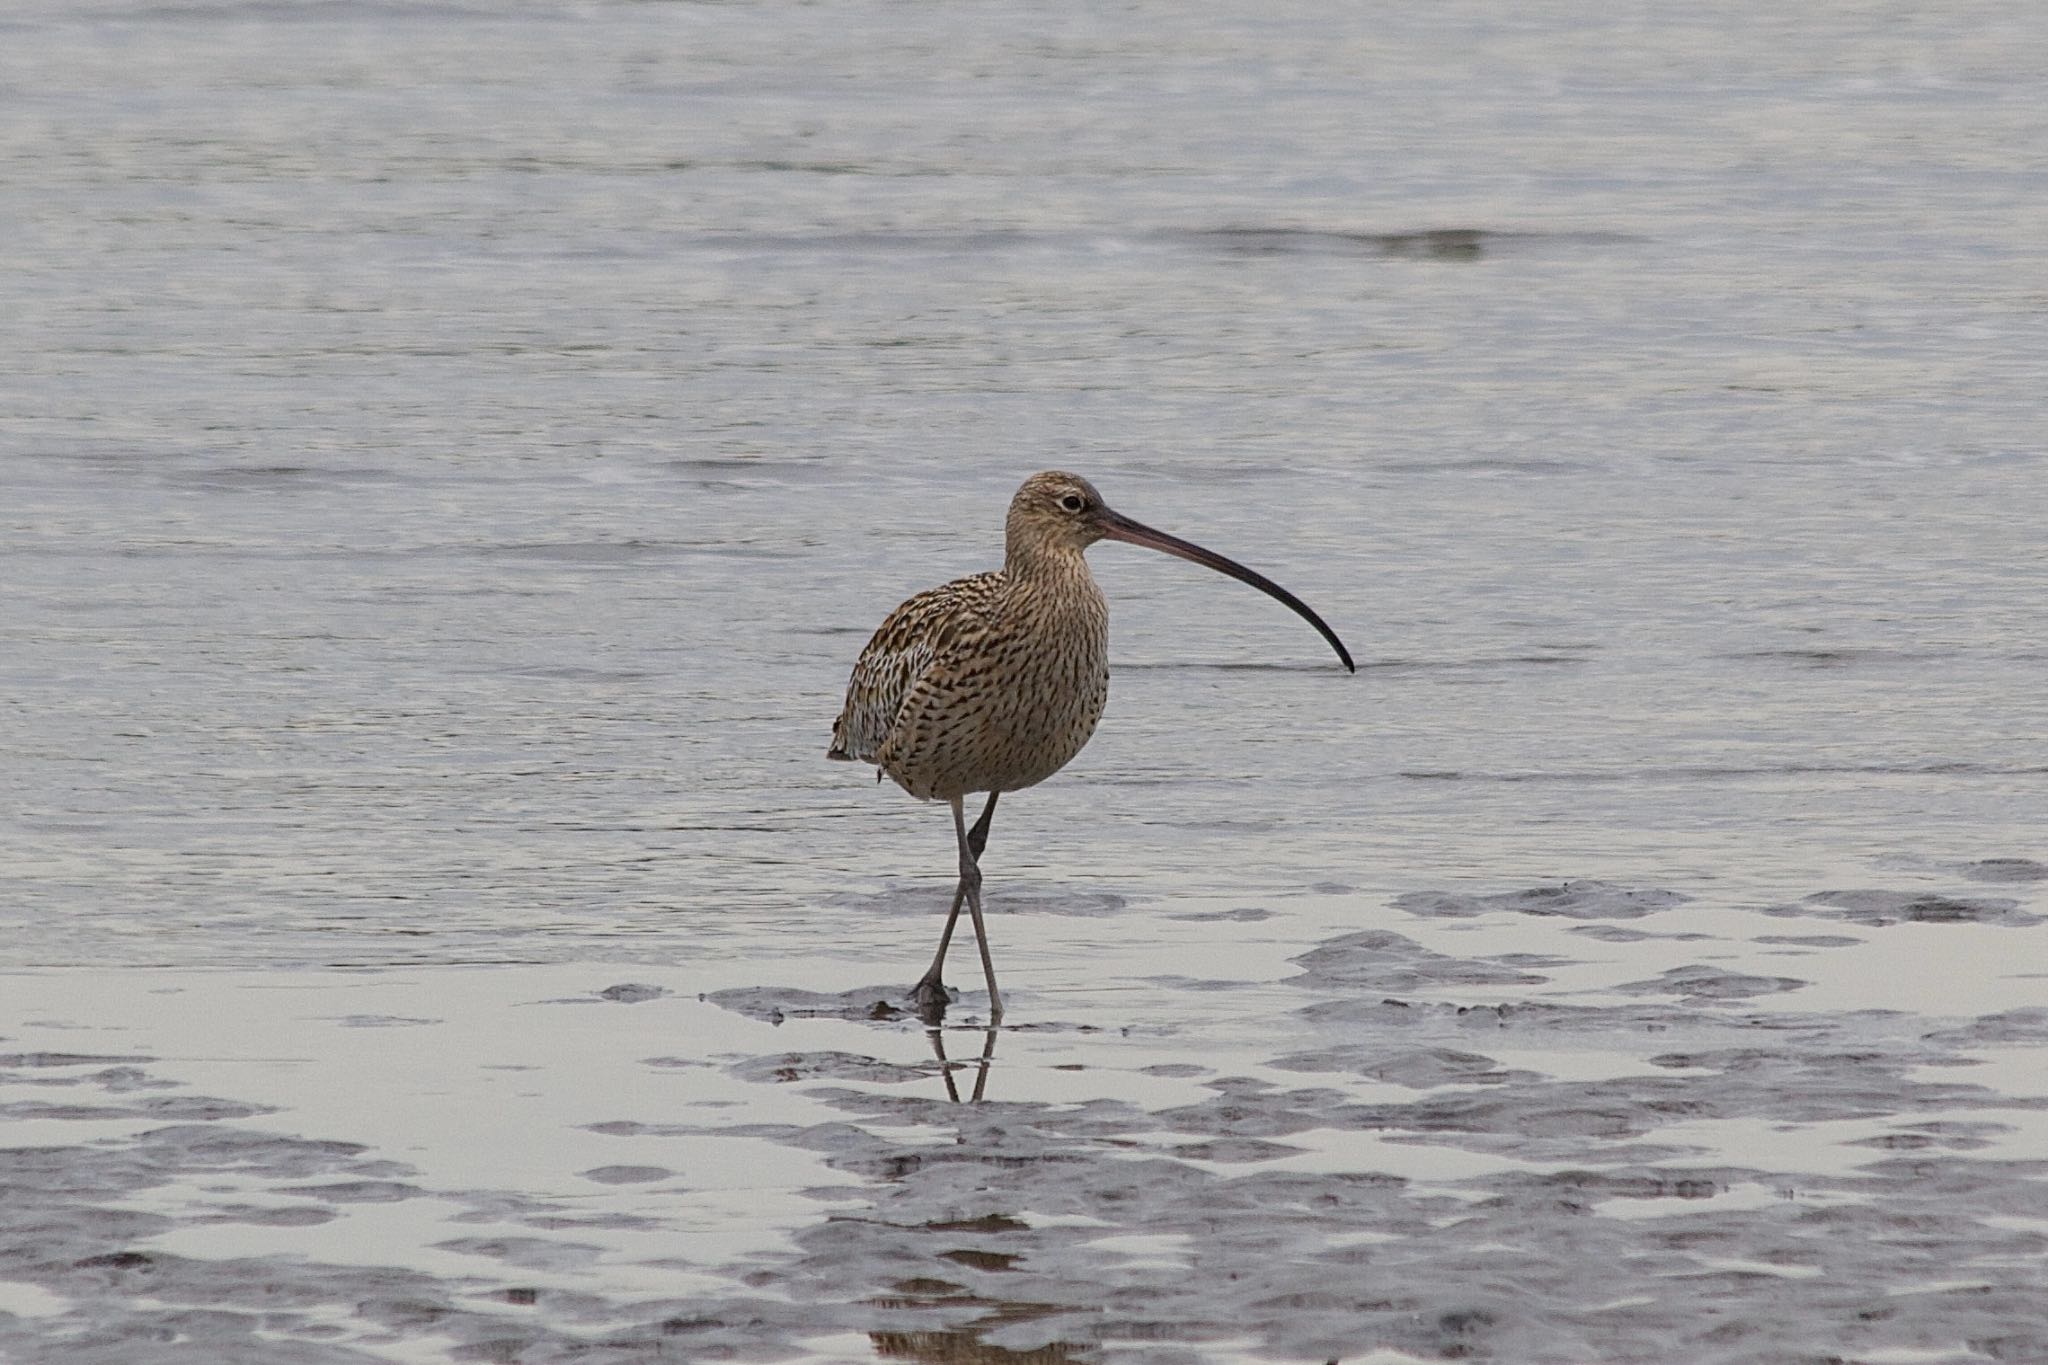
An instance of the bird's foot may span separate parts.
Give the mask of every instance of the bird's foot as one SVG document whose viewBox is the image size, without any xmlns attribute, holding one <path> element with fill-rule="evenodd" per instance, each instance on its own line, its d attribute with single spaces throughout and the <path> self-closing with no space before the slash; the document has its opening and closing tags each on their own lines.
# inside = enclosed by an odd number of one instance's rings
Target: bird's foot
<svg viewBox="0 0 2048 1365">
<path fill-rule="evenodd" d="M 937 976 L 933 975 L 921 979 L 910 991 L 909 1000 L 915 1011 L 924 1023 L 935 1026 L 942 1022 L 947 1008 L 952 1000 L 952 994 Z"/>
</svg>

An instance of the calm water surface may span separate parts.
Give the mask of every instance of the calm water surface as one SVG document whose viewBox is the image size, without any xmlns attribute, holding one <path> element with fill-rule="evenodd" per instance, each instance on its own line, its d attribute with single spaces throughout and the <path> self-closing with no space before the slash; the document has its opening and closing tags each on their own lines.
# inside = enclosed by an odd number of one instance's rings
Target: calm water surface
<svg viewBox="0 0 2048 1365">
<path fill-rule="evenodd" d="M 1006 498 L 1036 468 L 1088 473 L 1119 509 L 1259 566 L 1319 608 L 1360 658 L 1355 678 L 1274 603 L 1186 564 L 1107 544 L 1092 556 L 1114 614 L 1110 714 L 1068 773 L 1003 805 L 987 867 L 1012 1024 L 1179 1038 L 1085 1065 L 1124 1073 L 1200 1063 L 1219 1085 L 1315 1049 L 1378 1048 L 1385 1021 L 1318 1016 L 1272 985 L 1303 969 L 1333 1008 L 1395 996 L 1477 1005 L 1624 987 L 1712 959 L 1752 980 L 1786 978 L 1832 1046 L 1884 1046 L 1827 1012 L 1903 1010 L 1899 1037 L 2043 1004 L 2048 738 L 2042 356 L 2048 355 L 2048 20 L 1998 4 L 1262 6 L 149 3 L 26 0 L 0 18 L 0 923 L 23 1001 L 91 1000 L 174 1080 L 263 1103 L 263 1085 L 170 1064 L 221 1047 L 115 1002 L 175 982 L 420 982 L 429 1018 L 446 968 L 517 963 L 696 991 L 856 991 L 921 969 L 953 856 L 947 818 L 822 757 L 849 664 L 882 614 L 911 591 L 998 563 Z M 1502 1280 L 1489 1321 L 1451 1343 L 1506 1359 L 1708 1358 L 1683 1319 L 1636 1338 L 1520 1331 Z M 815 1041 L 692 1043 L 693 1023 L 590 1046 L 732 1061 L 779 1045 L 887 1055 L 938 1094 L 923 1038 L 835 1018 Z M 1287 1328 L 1293 1307 L 1233 1308 L 1249 1336 L 1176 1351 L 1441 1355 L 1447 1338 Z M 760 1329 L 786 1353 L 934 1353 L 915 1293 L 901 1333 L 855 1314 Z M 1656 901 L 1655 939 L 1625 942 L 1615 901 L 1575 922 L 1512 899 L 1583 878 Z M 1317 969 L 1321 951 L 1521 955 L 1512 977 Z M 998 1050 L 992 1097 L 1084 1108 L 1100 1096 L 1050 1083 L 1062 1053 Z M 2037 1036 L 1993 1030 L 1979 1081 L 2006 1097 L 2048 1094 Z M 997 1338 L 1016 1351 L 1139 1350 L 1114 1314 Z M 272 1359 L 441 1358 L 403 1323 Z M 413 1255 L 447 1229 L 377 1227 L 348 1260 L 450 1273 Z M 1965 1339 L 2036 1340 L 1991 1309 L 1987 1321 L 1864 1343 L 1963 1354 Z M 134 1322 L 57 1279 L 48 1322 Z M 1998 1273 L 2038 1300 L 2045 1220 Z M 275 1131 L 349 1141 L 293 1092 Z M 1768 1162 L 1732 1130 L 1684 1138 L 1719 1161 Z M 1691 997 L 1712 1030 L 1759 986 Z M 1386 1171 L 1394 1157 L 1338 1145 L 1325 1170 Z M 1513 1065 L 1561 1084 L 1570 1068 L 1530 1041 Z M 1822 1328 L 1755 1356 L 1840 1345 Z M 849 1304 L 893 1281 L 849 1271 Z M 1813 1118 L 1761 1108 L 1746 1133 Z M 1892 1266 L 1884 1293 L 1936 1277 Z"/>
</svg>

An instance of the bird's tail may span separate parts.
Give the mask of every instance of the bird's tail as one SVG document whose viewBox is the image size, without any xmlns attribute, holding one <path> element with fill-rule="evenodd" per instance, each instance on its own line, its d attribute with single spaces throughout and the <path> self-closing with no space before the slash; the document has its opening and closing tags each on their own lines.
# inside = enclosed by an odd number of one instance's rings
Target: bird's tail
<svg viewBox="0 0 2048 1365">
<path fill-rule="evenodd" d="M 846 750 L 842 742 L 836 738 L 833 744 L 827 751 L 826 756 L 829 760 L 840 761 L 855 761 L 856 756 Z M 877 766 L 876 773 L 876 780 L 878 784 L 882 781 L 884 770 Z"/>
</svg>

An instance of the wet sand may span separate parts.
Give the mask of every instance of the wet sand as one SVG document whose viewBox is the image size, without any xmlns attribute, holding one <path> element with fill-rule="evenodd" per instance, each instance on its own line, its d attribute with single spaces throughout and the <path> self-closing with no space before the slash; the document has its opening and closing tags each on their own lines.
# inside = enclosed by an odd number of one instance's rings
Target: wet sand
<svg viewBox="0 0 2048 1365">
<path fill-rule="evenodd" d="M 79 1362 L 838 1360 L 2025 1361 L 2048 1356 L 2048 973 L 2016 952 L 2048 906 L 2048 868 L 2018 858 L 1970 863 L 1894 888 L 1822 888 L 1785 904 L 1729 905 L 1644 887 L 1562 882 L 1481 894 L 1419 890 L 1378 906 L 1340 892 L 1193 915 L 1167 901 L 1077 919 L 1031 896 L 990 898 L 1012 1000 L 1005 1028 L 983 1030 L 968 992 L 936 1034 L 900 1013 L 901 983 L 834 991 L 833 961 L 709 967 L 507 966 L 379 971 L 20 973 L 6 979 L 0 1359 Z M 1057 963 L 1084 924 L 1102 965 L 1084 985 Z M 1292 935 L 1366 922 L 1287 953 Z M 1960 994 L 1976 1013 L 1937 1013 Z"/>
</svg>

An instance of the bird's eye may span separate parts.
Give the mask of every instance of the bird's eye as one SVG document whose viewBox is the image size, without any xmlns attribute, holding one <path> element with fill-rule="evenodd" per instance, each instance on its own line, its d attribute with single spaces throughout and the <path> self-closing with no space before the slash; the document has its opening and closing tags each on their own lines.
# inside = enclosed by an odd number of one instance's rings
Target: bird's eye
<svg viewBox="0 0 2048 1365">
<path fill-rule="evenodd" d="M 1083 498 L 1079 494 L 1070 493 L 1059 499 L 1061 508 L 1071 513 L 1077 513 L 1083 510 L 1085 504 Z"/>
</svg>

